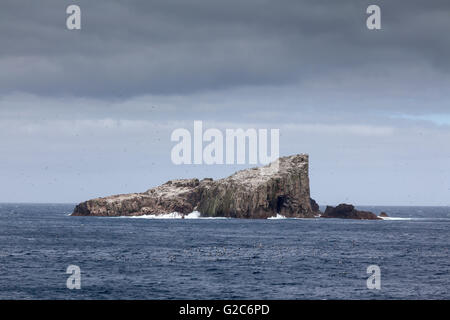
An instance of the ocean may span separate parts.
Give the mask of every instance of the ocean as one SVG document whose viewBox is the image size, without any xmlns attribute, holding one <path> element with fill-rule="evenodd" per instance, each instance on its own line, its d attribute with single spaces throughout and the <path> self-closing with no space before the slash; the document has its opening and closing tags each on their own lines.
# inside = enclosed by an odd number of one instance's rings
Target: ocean
<svg viewBox="0 0 450 320">
<path fill-rule="evenodd" d="M 393 218 L 381 221 L 368 221 L 329 219 L 279 219 L 257 220 L 223 219 L 197 219 L 194 213 L 190 219 L 173 219 L 86 217 L 70 217 L 74 204 L 0 204 L 0 299 L 449 299 L 450 277 L 450 207 L 357 207 L 378 213 L 384 210 Z M 367 289 L 367 267 L 376 264 L 380 269 L 380 289 Z M 65 282 L 72 275 L 65 273 L 69 264 L 80 267 L 80 289 L 68 289 Z"/>
</svg>

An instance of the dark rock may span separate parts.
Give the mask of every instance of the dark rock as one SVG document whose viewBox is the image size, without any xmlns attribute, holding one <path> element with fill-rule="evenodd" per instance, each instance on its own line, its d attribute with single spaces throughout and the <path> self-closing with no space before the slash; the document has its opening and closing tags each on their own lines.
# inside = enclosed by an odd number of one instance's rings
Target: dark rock
<svg viewBox="0 0 450 320">
<path fill-rule="evenodd" d="M 383 212 L 381 212 L 379 216 L 380 217 L 389 217 L 387 213 Z"/>
<path fill-rule="evenodd" d="M 382 219 L 375 214 L 371 212 L 367 211 L 362 211 L 356 210 L 354 206 L 350 204 L 341 204 L 336 207 L 327 206 L 325 212 L 320 217 L 327 218 L 332 218 L 353 219 L 376 220 Z"/>
<path fill-rule="evenodd" d="M 310 205 L 313 212 L 317 215 L 323 214 L 322 213 L 322 211 L 321 213 L 320 208 L 318 204 L 314 199 L 310 198 Z"/>
<path fill-rule="evenodd" d="M 314 217 L 317 213 L 318 205 L 310 200 L 310 195 L 308 169 L 308 155 L 295 155 L 287 157 L 283 157 L 271 165 L 239 171 L 227 178 L 214 181 L 208 178 L 202 180 L 194 179 L 172 180 L 162 185 L 142 193 L 126 194 L 94 199 L 77 205 L 72 215 L 93 216 L 133 216 L 151 214 L 157 215 L 175 212 L 186 214 L 196 210 L 204 216 L 247 218 L 266 218 L 280 214 L 287 217 Z"/>
</svg>

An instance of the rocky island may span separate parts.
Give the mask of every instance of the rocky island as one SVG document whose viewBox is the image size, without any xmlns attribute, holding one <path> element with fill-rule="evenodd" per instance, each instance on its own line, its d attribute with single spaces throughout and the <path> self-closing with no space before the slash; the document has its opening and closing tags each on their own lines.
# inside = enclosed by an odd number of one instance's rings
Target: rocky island
<svg viewBox="0 0 450 320">
<path fill-rule="evenodd" d="M 185 215 L 197 210 L 204 217 L 257 218 L 261 219 L 273 217 L 279 214 L 285 217 L 302 218 L 313 218 L 321 215 L 318 204 L 310 198 L 309 175 L 309 159 L 306 153 L 279 158 L 276 162 L 266 166 L 238 171 L 229 177 L 217 180 L 206 178 L 202 180 L 196 179 L 187 179 L 171 180 L 159 186 L 142 193 L 125 194 L 93 199 L 79 204 L 74 208 L 73 216 L 126 216 L 161 215 L 175 212 Z M 372 216 L 353 209 L 344 218 L 372 219 Z M 328 207 L 324 217 L 344 217 L 337 214 L 333 214 Z"/>
</svg>

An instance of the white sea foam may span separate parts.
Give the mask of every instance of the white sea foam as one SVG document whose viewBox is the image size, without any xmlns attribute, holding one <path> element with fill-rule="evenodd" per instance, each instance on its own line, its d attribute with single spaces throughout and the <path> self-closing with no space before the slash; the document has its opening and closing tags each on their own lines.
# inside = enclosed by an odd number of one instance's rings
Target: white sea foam
<svg viewBox="0 0 450 320">
<path fill-rule="evenodd" d="M 399 221 L 404 220 L 414 220 L 414 218 L 410 218 L 398 217 L 380 217 L 384 220 L 401 220 Z"/>
<path fill-rule="evenodd" d="M 169 213 L 167 214 L 151 215 L 129 216 L 121 216 L 121 218 L 125 218 L 146 219 L 184 219 L 196 219 L 228 219 L 224 217 L 201 217 L 201 213 L 197 211 L 193 211 L 192 213 L 187 214 L 183 214 L 176 212 Z"/>
<path fill-rule="evenodd" d="M 282 215 L 277 213 L 277 215 L 272 217 L 268 217 L 267 219 L 286 219 L 288 218 Z"/>
<path fill-rule="evenodd" d="M 185 219 L 231 219 L 233 218 L 221 217 L 202 217 L 200 212 L 196 211 L 192 211 L 194 212 L 187 214 L 183 214 L 176 212 L 165 214 L 160 214 L 156 215 L 154 214 L 150 215 L 130 216 L 126 216 L 114 217 L 117 218 L 121 218 L 144 219 L 183 219 L 183 215 Z M 320 219 L 320 217 L 312 218 L 289 218 L 284 216 L 280 214 L 275 215 L 277 216 L 268 217 L 267 219 L 274 220 L 286 219 L 299 220 L 307 220 Z M 420 220 L 421 218 L 392 217 L 391 217 L 380 217 L 384 220 L 389 221 L 401 221 Z"/>
</svg>

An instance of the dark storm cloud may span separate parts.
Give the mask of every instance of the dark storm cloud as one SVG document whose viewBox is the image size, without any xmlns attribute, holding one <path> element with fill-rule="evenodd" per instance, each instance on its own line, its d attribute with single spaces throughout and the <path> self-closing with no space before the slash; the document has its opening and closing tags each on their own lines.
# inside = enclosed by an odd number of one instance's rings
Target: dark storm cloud
<svg viewBox="0 0 450 320">
<path fill-rule="evenodd" d="M 445 34 L 450 28 L 450 2 L 446 1 L 306 1 L 266 1 L 262 0 L 230 1 L 197 0 L 191 1 L 45 1 L 2 1 L 0 15 L 0 93 L 4 94 L 19 91 L 41 95 L 70 95 L 100 97 L 128 97 L 147 94 L 183 94 L 244 86 L 280 86 L 303 82 L 335 72 L 354 70 L 362 76 L 375 71 L 420 65 L 429 66 L 437 75 L 449 72 L 450 38 Z M 65 27 L 65 10 L 68 4 L 79 4 L 82 10 L 82 31 L 68 31 Z M 365 28 L 366 9 L 369 4 L 379 4 L 382 8 L 382 31 L 371 32 Z M 396 80 L 402 82 L 401 75 Z"/>
</svg>

